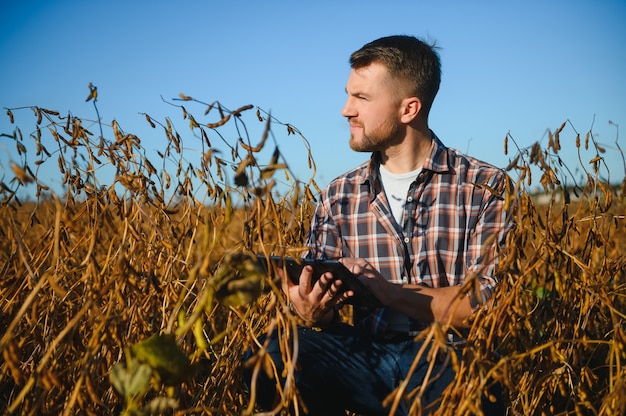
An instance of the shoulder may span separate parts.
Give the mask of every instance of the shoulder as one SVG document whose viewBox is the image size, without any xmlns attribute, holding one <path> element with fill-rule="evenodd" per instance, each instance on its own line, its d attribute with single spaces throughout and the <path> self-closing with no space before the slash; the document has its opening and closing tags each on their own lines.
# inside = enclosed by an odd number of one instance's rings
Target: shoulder
<svg viewBox="0 0 626 416">
<path fill-rule="evenodd" d="M 490 172 L 496 174 L 496 173 L 500 174 L 504 173 L 503 169 L 499 168 L 492 164 L 477 158 L 463 153 L 458 150 L 453 148 L 449 148 L 448 150 L 450 158 L 455 166 L 462 166 L 471 171 L 476 172 Z"/>
<path fill-rule="evenodd" d="M 454 148 L 446 147 L 437 138 L 433 160 L 434 170 L 444 174 L 447 179 L 453 183 L 477 186 L 480 188 L 485 185 L 500 192 L 504 189 L 508 180 L 508 176 L 504 170 L 492 164 L 473 156 L 464 153 Z"/>
<path fill-rule="evenodd" d="M 508 187 L 510 189 L 511 185 L 506 183 L 511 181 L 504 170 L 491 164 L 467 155 L 462 155 L 467 159 L 468 167 L 468 178 L 475 190 L 483 193 L 485 198 L 491 198 L 502 199 Z"/>
</svg>

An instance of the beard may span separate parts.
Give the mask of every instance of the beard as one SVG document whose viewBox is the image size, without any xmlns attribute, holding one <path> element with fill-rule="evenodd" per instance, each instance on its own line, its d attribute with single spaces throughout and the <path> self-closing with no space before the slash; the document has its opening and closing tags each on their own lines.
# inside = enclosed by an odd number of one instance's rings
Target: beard
<svg viewBox="0 0 626 416">
<path fill-rule="evenodd" d="M 362 124 L 358 123 L 353 123 L 363 127 L 358 137 L 351 133 L 349 144 L 351 149 L 358 152 L 371 152 L 378 151 L 391 144 L 399 137 L 399 126 L 395 119 L 389 118 L 370 132 L 366 131 Z"/>
</svg>

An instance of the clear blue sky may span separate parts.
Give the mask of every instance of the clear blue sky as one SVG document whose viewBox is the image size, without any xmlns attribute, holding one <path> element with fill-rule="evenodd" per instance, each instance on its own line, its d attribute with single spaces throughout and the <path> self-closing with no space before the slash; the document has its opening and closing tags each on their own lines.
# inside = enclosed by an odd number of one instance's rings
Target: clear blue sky
<svg viewBox="0 0 626 416">
<path fill-rule="evenodd" d="M 319 172 L 316 180 L 323 186 L 334 177 L 364 160 L 366 155 L 352 152 L 348 146 L 348 126 L 339 113 L 345 99 L 345 84 L 349 71 L 348 58 L 351 52 L 377 37 L 393 34 L 411 34 L 439 44 L 443 68 L 442 85 L 431 114 L 430 126 L 446 144 L 502 167 L 510 160 L 503 152 L 503 140 L 508 131 L 522 147 L 546 138 L 546 129 L 554 130 L 568 118 L 583 136 L 592 126 L 597 140 L 607 146 L 606 158 L 615 181 L 623 178 L 622 158 L 614 146 L 617 130 L 609 121 L 619 124 L 621 149 L 626 149 L 626 1 L 395 1 L 202 1 L 21 1 L 3 2 L 0 8 L 0 107 L 41 106 L 88 119 L 95 118 L 92 102 L 85 103 L 89 81 L 98 86 L 100 115 L 106 123 L 116 118 L 127 132 L 138 134 L 147 149 L 163 146 L 164 138 L 150 129 L 140 113 L 145 112 L 160 120 L 167 116 L 180 121 L 180 112 L 160 100 L 175 98 L 181 92 L 207 102 L 218 100 L 231 109 L 247 104 L 257 105 L 300 129 L 311 144 Z M 570 126 L 564 130 L 564 161 L 575 168 L 578 164 Z M 0 116 L 0 134 L 13 131 L 3 110 Z M 7 146 L 0 146 L 0 158 L 6 168 Z M 13 176 L 10 172 L 3 172 L 5 182 Z"/>
</svg>

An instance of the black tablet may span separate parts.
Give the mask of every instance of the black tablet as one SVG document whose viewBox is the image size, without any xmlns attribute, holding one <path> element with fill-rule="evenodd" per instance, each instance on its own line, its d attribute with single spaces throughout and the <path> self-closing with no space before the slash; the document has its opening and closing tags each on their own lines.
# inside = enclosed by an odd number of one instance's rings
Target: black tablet
<svg viewBox="0 0 626 416">
<path fill-rule="evenodd" d="M 354 294 L 346 303 L 373 308 L 383 306 L 380 302 L 350 270 L 337 260 L 324 260 L 293 258 L 289 257 L 271 256 L 269 258 L 263 255 L 255 255 L 258 261 L 267 273 L 270 265 L 269 273 L 273 275 L 276 268 L 283 268 L 287 273 L 291 281 L 298 284 L 301 273 L 304 266 L 309 265 L 313 267 L 313 274 L 312 283 L 314 284 L 321 276 L 324 272 L 332 272 L 334 277 L 342 280 L 342 286 L 343 290 L 352 290 Z"/>
</svg>

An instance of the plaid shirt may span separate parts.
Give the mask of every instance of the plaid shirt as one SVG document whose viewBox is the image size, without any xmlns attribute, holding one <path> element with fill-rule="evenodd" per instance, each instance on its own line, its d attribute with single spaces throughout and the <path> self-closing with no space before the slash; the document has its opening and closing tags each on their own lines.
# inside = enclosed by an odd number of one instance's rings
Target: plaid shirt
<svg viewBox="0 0 626 416">
<path fill-rule="evenodd" d="M 472 308 L 476 308 L 490 298 L 496 284 L 494 273 L 497 257 L 497 243 L 502 244 L 512 223 L 504 208 L 507 176 L 502 170 L 448 148 L 434 135 L 430 153 L 420 173 L 410 186 L 404 208 L 404 224 L 399 225 L 393 217 L 379 178 L 380 155 L 373 153 L 371 160 L 333 180 L 322 193 L 313 220 L 308 240 L 309 256 L 320 258 L 356 257 L 366 259 L 388 280 L 397 284 L 413 283 L 436 288 L 463 284 L 465 276 L 476 275 L 478 288 L 470 296 Z M 386 330 L 385 307 L 372 312 L 360 323 L 375 335 L 384 335 Z M 429 324 L 412 321 L 410 330 L 418 330 Z"/>
</svg>

